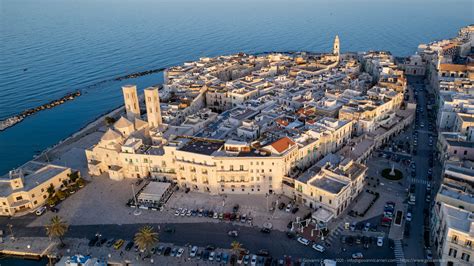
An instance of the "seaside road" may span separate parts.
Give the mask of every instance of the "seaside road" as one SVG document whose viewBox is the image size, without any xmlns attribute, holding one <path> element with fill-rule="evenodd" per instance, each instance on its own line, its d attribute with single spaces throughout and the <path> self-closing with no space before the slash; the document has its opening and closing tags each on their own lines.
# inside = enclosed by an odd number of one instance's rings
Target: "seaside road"
<svg viewBox="0 0 474 266">
<path fill-rule="evenodd" d="M 253 253 L 257 252 L 261 249 L 268 249 L 273 257 L 282 257 L 286 255 L 295 258 L 315 259 L 315 260 L 328 258 L 339 259 L 350 259 L 352 253 L 357 252 L 363 252 L 365 259 L 394 259 L 393 251 L 386 244 L 381 248 L 374 246 L 367 250 L 357 245 L 347 247 L 346 251 L 327 249 L 325 253 L 319 253 L 308 246 L 304 246 L 293 240 L 288 238 L 284 232 L 277 231 L 273 231 L 269 234 L 261 233 L 258 228 L 235 225 L 228 223 L 189 223 L 187 224 L 150 224 L 156 229 L 161 228 L 159 238 L 160 242 L 167 243 L 172 243 L 179 246 L 190 244 L 203 247 L 212 244 L 221 248 L 229 248 L 232 241 L 237 240 Z M 98 232 L 107 238 L 122 238 L 126 240 L 131 240 L 136 232 L 144 224 L 128 224 L 126 225 L 86 225 L 70 226 L 69 230 L 66 237 L 75 238 L 89 238 Z M 22 223 L 29 219 L 15 219 L 14 232 L 16 237 L 45 237 L 45 231 L 43 227 L 21 227 Z M 227 236 L 227 231 L 237 229 L 240 233 L 239 237 L 235 239 Z M 165 226 L 170 226 L 176 229 L 175 233 L 167 233 L 163 230 Z M 387 262 L 383 265 L 395 265 L 395 263 Z M 342 265 L 352 265 L 349 262 Z"/>
</svg>

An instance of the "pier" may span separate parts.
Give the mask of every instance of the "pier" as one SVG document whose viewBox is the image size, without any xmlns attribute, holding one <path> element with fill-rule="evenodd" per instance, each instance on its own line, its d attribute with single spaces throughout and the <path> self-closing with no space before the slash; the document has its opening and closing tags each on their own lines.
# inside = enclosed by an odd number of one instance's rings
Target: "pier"
<svg viewBox="0 0 474 266">
<path fill-rule="evenodd" d="M 77 90 L 77 91 L 69 93 L 59 99 L 50 102 L 37 107 L 28 109 L 24 111 L 17 115 L 12 116 L 4 120 L 0 121 L 0 131 L 2 131 L 8 128 L 13 126 L 29 116 L 33 115 L 34 114 L 43 110 L 50 109 L 65 103 L 65 102 L 73 100 L 77 97 L 81 96 L 82 95 L 81 91 Z"/>
</svg>

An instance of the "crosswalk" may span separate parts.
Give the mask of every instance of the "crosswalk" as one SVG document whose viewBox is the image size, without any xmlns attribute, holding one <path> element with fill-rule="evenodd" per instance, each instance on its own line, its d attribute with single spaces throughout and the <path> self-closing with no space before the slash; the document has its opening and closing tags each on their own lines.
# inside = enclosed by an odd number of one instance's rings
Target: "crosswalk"
<svg viewBox="0 0 474 266">
<path fill-rule="evenodd" d="M 330 232 L 329 236 L 326 239 L 326 243 L 331 244 L 336 240 L 337 240 L 342 231 L 344 231 L 344 225 L 346 222 L 350 222 L 351 218 L 347 216 L 345 217 L 344 217 L 342 221 L 339 223 L 337 228 L 331 231 Z"/>
<path fill-rule="evenodd" d="M 394 250 L 395 258 L 397 261 L 397 266 L 406 266 L 405 258 L 403 249 L 402 245 L 401 240 L 394 240 Z"/>
<path fill-rule="evenodd" d="M 424 185 L 431 184 L 431 181 L 423 179 L 410 178 L 410 183 L 420 184 Z"/>
</svg>

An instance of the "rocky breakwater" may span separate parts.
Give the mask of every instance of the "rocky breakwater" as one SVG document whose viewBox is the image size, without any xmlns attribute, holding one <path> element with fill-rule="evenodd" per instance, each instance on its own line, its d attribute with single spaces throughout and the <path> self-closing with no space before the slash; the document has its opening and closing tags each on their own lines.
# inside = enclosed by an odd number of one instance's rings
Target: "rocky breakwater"
<svg viewBox="0 0 474 266">
<path fill-rule="evenodd" d="M 37 107 L 28 109 L 24 111 L 19 114 L 12 116 L 0 121 L 0 131 L 2 131 L 10 127 L 11 127 L 20 122 L 27 117 L 32 115 L 43 110 L 50 109 L 62 104 L 68 101 L 70 101 L 76 98 L 77 97 L 81 96 L 81 93 L 78 89 L 77 91 L 69 93 L 59 99 L 54 100 L 50 102 Z"/>
</svg>

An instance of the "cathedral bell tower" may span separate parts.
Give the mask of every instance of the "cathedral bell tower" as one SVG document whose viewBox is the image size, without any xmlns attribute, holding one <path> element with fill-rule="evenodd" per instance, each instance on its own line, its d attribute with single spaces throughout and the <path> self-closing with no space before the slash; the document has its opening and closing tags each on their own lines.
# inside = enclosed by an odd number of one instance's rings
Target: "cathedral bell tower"
<svg viewBox="0 0 474 266">
<path fill-rule="evenodd" d="M 338 55 L 339 57 L 340 53 L 340 43 L 338 35 L 336 35 L 333 46 L 333 53 L 334 55 Z"/>
</svg>

